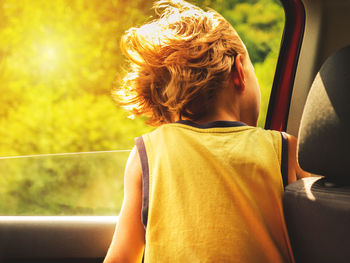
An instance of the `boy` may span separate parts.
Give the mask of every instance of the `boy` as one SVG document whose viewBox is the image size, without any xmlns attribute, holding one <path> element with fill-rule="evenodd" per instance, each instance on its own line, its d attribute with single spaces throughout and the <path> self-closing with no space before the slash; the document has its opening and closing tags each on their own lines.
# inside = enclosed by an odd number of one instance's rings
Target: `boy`
<svg viewBox="0 0 350 263">
<path fill-rule="evenodd" d="M 282 207 L 283 181 L 291 182 L 306 175 L 299 167 L 296 160 L 296 139 L 275 131 L 266 131 L 256 127 L 260 103 L 260 93 L 257 80 L 247 50 L 236 32 L 226 20 L 214 11 L 205 12 L 197 7 L 180 0 L 157 2 L 155 8 L 160 17 L 151 23 L 129 30 L 122 40 L 122 49 L 131 61 L 131 70 L 126 77 L 118 98 L 135 113 L 148 115 L 150 124 L 159 126 L 156 130 L 137 139 L 126 166 L 124 201 L 115 234 L 106 258 L 104 262 L 141 262 L 143 254 L 145 262 L 294 262 L 284 220 Z M 288 168 L 283 163 L 282 144 L 288 147 L 287 159 Z M 282 180 L 281 170 L 287 170 L 287 176 Z"/>
</svg>

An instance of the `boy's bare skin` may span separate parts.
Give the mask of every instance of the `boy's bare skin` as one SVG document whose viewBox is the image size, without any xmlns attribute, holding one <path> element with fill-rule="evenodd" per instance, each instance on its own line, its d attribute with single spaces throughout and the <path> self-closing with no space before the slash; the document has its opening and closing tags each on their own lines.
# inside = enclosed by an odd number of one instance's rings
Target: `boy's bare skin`
<svg viewBox="0 0 350 263">
<path fill-rule="evenodd" d="M 142 174 L 140 160 L 136 148 L 134 147 L 127 162 L 124 183 L 124 200 L 120 215 L 118 224 L 110 247 L 104 262 L 106 263 L 119 262 L 127 263 L 130 262 L 141 262 L 144 247 L 145 231 L 141 221 L 142 191 Z M 225 86 L 220 91 L 217 95 L 215 106 L 211 114 L 203 117 L 198 123 L 205 123 L 222 120 L 229 121 L 240 121 L 252 126 L 256 126 L 259 113 L 260 101 L 260 92 L 257 79 L 255 75 L 254 69 L 248 55 L 244 55 L 238 54 L 235 59 L 235 64 L 232 68 L 231 75 Z M 292 183 L 301 178 L 309 175 L 300 168 L 297 161 L 297 138 L 287 134 L 288 140 L 288 183 Z"/>
<path fill-rule="evenodd" d="M 125 263 L 132 262 L 141 262 L 145 240 L 145 230 L 142 224 L 141 219 L 142 195 L 142 176 L 140 160 L 135 146 L 129 157 L 126 167 L 124 181 L 124 199 L 117 226 L 111 244 L 104 262 L 106 263 L 117 262 Z"/>
</svg>

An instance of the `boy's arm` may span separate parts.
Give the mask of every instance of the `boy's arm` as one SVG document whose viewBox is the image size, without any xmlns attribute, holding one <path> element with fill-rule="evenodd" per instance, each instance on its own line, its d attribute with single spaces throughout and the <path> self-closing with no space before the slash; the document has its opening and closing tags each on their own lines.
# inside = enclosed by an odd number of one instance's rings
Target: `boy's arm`
<svg viewBox="0 0 350 263">
<path fill-rule="evenodd" d="M 124 178 L 124 199 L 118 223 L 109 249 L 105 258 L 104 263 L 120 262 L 124 263 L 133 262 L 141 262 L 143 253 L 145 231 L 141 221 L 142 193 L 142 171 L 139 156 L 135 146 L 129 156 L 126 166 Z"/>
<path fill-rule="evenodd" d="M 295 182 L 295 181 L 304 177 L 308 177 L 311 175 L 310 174 L 301 169 L 298 162 L 297 153 L 297 138 L 293 136 L 286 133 L 283 133 L 287 136 L 288 140 L 288 184 Z"/>
</svg>

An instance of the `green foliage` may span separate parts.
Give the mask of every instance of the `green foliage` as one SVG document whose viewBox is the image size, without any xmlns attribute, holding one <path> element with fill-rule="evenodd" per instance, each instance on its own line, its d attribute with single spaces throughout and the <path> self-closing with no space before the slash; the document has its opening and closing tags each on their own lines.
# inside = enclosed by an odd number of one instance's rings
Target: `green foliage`
<svg viewBox="0 0 350 263">
<path fill-rule="evenodd" d="M 223 14 L 227 20 L 231 23 L 240 35 L 248 50 L 253 63 L 260 63 L 264 62 L 268 54 L 279 49 L 279 46 L 281 38 L 281 33 L 283 29 L 284 22 L 283 9 L 272 0 L 265 0 L 250 4 L 247 1 L 236 5 L 233 9 L 224 11 Z"/>
<path fill-rule="evenodd" d="M 131 149 L 134 144 L 134 138 L 153 129 L 144 124 L 144 118 L 130 119 L 125 111 L 113 103 L 110 93 L 112 87 L 122 76 L 126 65 L 119 47 L 120 38 L 126 29 L 139 25 L 151 19 L 153 1 L 135 0 L 131 1 L 119 0 L 94 1 L 76 0 L 21 0 L 2 0 L 0 7 L 0 156 L 15 156 Z M 123 192 L 123 171 L 128 152 L 111 152 L 90 154 L 47 156 L 8 159 L 0 159 L 0 194 L 3 201 L 0 205 L 0 213 L 9 215 L 96 214 L 117 214 L 120 208 Z M 284 21 L 282 9 L 276 0 L 216 0 L 195 0 L 202 7 L 210 7 L 222 14 L 231 22 L 247 46 L 258 76 L 262 93 L 262 117 L 258 124 L 263 127 Z"/>
<path fill-rule="evenodd" d="M 123 171 L 129 151 L 122 151 L 120 152 L 114 152 L 86 154 L 47 156 L 10 159 L 0 160 L 0 170 L 2 175 L 0 178 L 0 192 L 3 202 L 0 202 L 0 210 L 2 214 L 17 215 L 86 215 L 99 214 L 110 215 L 115 214 L 120 210 L 123 197 Z"/>
</svg>

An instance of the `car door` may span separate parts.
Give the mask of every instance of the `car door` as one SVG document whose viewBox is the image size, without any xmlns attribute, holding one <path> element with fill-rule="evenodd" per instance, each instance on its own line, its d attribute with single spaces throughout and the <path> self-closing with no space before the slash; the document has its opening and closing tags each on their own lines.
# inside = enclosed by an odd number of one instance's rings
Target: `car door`
<svg viewBox="0 0 350 263">
<path fill-rule="evenodd" d="M 5 0 L 0 3 L 1 35 L 0 55 L 2 60 L 0 75 L 2 95 L 0 101 L 0 148 L 1 152 L 0 163 L 1 178 L 0 183 L 0 262 L 102 262 L 113 234 L 123 195 L 123 169 L 135 137 L 153 129 L 143 124 L 144 118 L 129 119 L 127 113 L 114 105 L 110 97 L 110 89 L 117 85 L 124 66 L 118 45 L 119 37 L 126 28 L 143 22 L 150 14 L 151 1 L 77 1 L 51 1 L 17 2 Z M 262 112 L 258 125 L 278 130 L 287 130 L 296 135 L 302 107 L 306 97 L 307 88 L 318 62 L 320 47 L 318 41 L 321 29 L 315 29 L 313 25 L 321 25 L 323 12 L 330 4 L 333 8 L 332 16 L 336 17 L 337 11 L 341 9 L 341 0 L 335 1 L 339 6 L 335 7 L 328 1 L 318 1 L 282 0 L 280 4 L 273 0 L 251 1 L 198 1 L 202 6 L 209 5 L 223 14 L 233 25 L 241 35 L 251 53 L 263 93 Z M 259 39 L 256 35 L 263 35 L 265 39 Z"/>
</svg>

